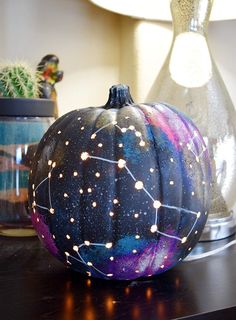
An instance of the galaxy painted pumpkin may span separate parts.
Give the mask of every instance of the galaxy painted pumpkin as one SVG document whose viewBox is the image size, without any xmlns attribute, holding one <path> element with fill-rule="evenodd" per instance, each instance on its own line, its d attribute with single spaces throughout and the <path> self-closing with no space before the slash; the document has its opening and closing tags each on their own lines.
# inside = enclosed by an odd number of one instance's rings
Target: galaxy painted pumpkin
<svg viewBox="0 0 236 320">
<path fill-rule="evenodd" d="M 210 170 L 207 150 L 200 133 L 190 120 L 169 106 L 161 103 L 149 104 L 134 104 L 127 86 L 119 85 L 111 87 L 109 99 L 105 106 L 96 108 L 92 107 L 73 111 L 58 119 L 50 128 L 41 141 L 35 157 L 30 178 L 30 205 L 32 209 L 32 221 L 42 242 L 53 255 L 75 270 L 94 277 L 109 279 L 132 279 L 158 274 L 172 267 L 187 255 L 198 241 L 206 221 L 209 204 Z"/>
</svg>

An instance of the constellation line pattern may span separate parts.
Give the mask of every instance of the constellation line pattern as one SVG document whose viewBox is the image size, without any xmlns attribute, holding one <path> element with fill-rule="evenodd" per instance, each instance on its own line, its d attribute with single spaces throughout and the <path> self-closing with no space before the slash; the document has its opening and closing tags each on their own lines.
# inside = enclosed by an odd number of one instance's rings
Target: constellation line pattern
<svg viewBox="0 0 236 320">
<path fill-rule="evenodd" d="M 189 236 L 195 228 L 197 222 L 201 215 L 201 211 L 197 212 L 183 208 L 162 203 L 152 195 L 146 188 L 143 182 L 136 178 L 128 166 L 125 159 L 113 160 L 89 154 L 89 153 L 85 151 L 80 154 L 81 161 L 85 161 L 90 159 L 116 165 L 121 169 L 124 169 L 134 182 L 134 189 L 143 191 L 152 202 L 155 214 L 153 224 L 151 225 L 150 232 L 159 234 L 167 238 L 174 239 L 181 242 L 182 244 L 186 242 Z M 179 213 L 183 212 L 195 216 L 194 222 L 190 230 L 187 235 L 181 238 L 177 236 L 169 234 L 159 230 L 157 225 L 158 219 L 158 212 L 160 208 L 178 211 Z M 48 161 L 49 171 L 48 176 L 41 181 L 36 187 L 32 184 L 33 194 L 33 200 L 32 207 L 35 214 L 35 207 L 45 210 L 52 214 L 56 213 L 52 203 L 51 188 L 51 180 L 56 163 L 51 160 Z M 73 246 L 73 251 L 76 252 L 77 256 L 75 256 L 66 251 L 65 254 L 67 264 L 71 264 L 70 259 L 75 260 L 93 269 L 102 275 L 108 277 L 113 277 L 112 273 L 107 274 L 96 268 L 91 261 L 85 261 L 82 255 L 81 250 L 82 248 L 92 246 L 103 247 L 109 250 L 109 249 L 113 247 L 113 242 L 101 243 L 95 243 L 85 240 L 84 243 Z M 139 145 L 143 147 L 146 145 L 141 132 L 137 131 L 133 125 L 131 125 L 127 128 L 123 128 L 118 125 L 117 121 L 113 120 L 100 128 L 91 135 L 91 140 L 96 139 L 99 132 L 112 125 L 118 129 L 123 134 L 128 131 L 134 132 L 135 136 L 140 139 Z M 48 184 L 48 196 L 49 208 L 41 205 L 36 202 L 36 192 L 46 181 Z M 197 138 L 199 139 L 196 134 L 187 144 L 187 148 L 193 153 L 196 158 L 196 161 L 199 162 L 199 159 L 207 149 L 203 146 L 202 152 L 199 155 L 191 148 L 194 147 L 193 140 Z M 140 239 L 140 237 L 136 231 L 135 239 Z M 67 147 L 69 144 L 69 140 L 64 143 Z M 99 177 L 101 173 L 97 172 L 95 176 Z M 115 214 L 110 211 L 110 218 Z M 64 198 L 68 197 L 67 193 L 64 193 Z M 114 257 L 110 256 L 110 260 L 113 261 Z M 174 184 L 174 182 L 170 180 L 170 185 Z M 97 203 L 93 202 L 93 207 L 95 207 Z M 74 218 L 71 218 L 70 222 L 74 222 Z M 70 239 L 70 235 L 66 235 L 67 239 Z M 175 162 L 171 157 L 170 162 Z M 74 172 L 74 177 L 79 173 Z M 124 147 L 121 143 L 118 147 Z M 79 193 L 83 193 L 82 188 Z M 77 118 L 80 122 L 81 117 Z M 151 167 L 150 172 L 154 171 Z M 90 276 L 91 272 L 86 273 Z M 61 129 L 57 134 L 61 133 Z M 60 178 L 64 175 L 60 174 Z M 135 249 L 132 253 L 136 253 Z"/>
</svg>

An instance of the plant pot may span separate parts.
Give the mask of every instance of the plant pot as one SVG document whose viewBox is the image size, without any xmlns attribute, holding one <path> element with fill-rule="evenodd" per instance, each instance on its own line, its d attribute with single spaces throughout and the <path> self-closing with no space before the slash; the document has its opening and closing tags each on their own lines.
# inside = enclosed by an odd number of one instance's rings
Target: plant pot
<svg viewBox="0 0 236 320">
<path fill-rule="evenodd" d="M 54 101 L 46 99 L 2 98 L 0 100 L 0 235 L 9 236 L 31 236 L 35 234 L 28 211 L 28 196 L 27 191 L 29 174 L 31 161 L 37 148 L 37 144 L 54 120 Z"/>
</svg>

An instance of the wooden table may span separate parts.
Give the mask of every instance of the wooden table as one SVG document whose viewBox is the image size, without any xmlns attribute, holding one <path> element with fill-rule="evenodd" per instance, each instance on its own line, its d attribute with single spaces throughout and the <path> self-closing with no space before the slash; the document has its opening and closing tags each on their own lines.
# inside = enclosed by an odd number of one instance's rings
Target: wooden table
<svg viewBox="0 0 236 320">
<path fill-rule="evenodd" d="M 127 282 L 104 281 L 87 278 L 68 269 L 48 253 L 41 245 L 37 238 L 2 238 L 0 240 L 0 320 L 35 320 L 39 319 L 66 320 L 150 320 L 178 319 L 182 317 L 199 320 L 206 319 L 218 320 L 236 319 L 236 246 L 231 247 L 219 254 L 193 262 L 183 262 L 171 270 L 158 276 L 142 280 Z M 204 250 L 223 245 L 228 239 L 219 242 L 207 243 L 203 244 Z M 202 245 L 198 245 L 196 251 L 202 250 Z"/>
</svg>

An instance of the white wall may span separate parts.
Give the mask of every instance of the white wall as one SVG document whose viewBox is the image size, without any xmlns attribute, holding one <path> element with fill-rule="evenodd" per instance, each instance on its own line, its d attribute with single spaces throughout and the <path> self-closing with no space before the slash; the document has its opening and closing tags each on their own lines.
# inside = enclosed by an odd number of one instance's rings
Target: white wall
<svg viewBox="0 0 236 320">
<path fill-rule="evenodd" d="M 35 66 L 46 53 L 54 53 L 58 55 L 60 59 L 60 68 L 65 72 L 63 81 L 57 84 L 58 99 L 59 109 L 61 114 L 75 108 L 93 105 L 97 106 L 105 103 L 108 95 L 108 88 L 119 81 L 120 40 L 119 37 L 119 16 L 99 9 L 91 4 L 86 0 L 0 0 L 0 59 L 25 59 Z"/>
<path fill-rule="evenodd" d="M 56 53 L 60 59 L 60 67 L 65 73 L 63 81 L 57 85 L 59 109 L 61 114 L 75 108 L 93 105 L 102 105 L 106 102 L 109 87 L 113 84 L 120 82 L 126 83 L 130 85 L 134 99 L 140 102 L 144 101 L 161 67 L 169 48 L 172 37 L 172 24 L 141 21 L 126 17 L 122 17 L 93 6 L 88 0 L 0 0 L 0 59 L 26 59 L 35 66 L 46 53 Z M 236 29 L 236 20 L 211 23 L 209 29 L 209 40 L 213 55 L 236 107 L 236 65 L 233 60 L 236 55 L 235 33 Z"/>
</svg>

